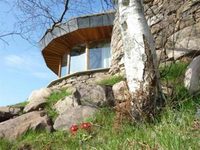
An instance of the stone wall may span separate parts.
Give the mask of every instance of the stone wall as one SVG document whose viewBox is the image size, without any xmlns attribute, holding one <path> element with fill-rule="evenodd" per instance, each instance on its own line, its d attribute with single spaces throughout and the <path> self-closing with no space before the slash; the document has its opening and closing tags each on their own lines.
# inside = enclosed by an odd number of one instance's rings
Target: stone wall
<svg viewBox="0 0 200 150">
<path fill-rule="evenodd" d="M 116 13 L 115 19 L 113 25 L 114 23 L 113 27 L 113 31 L 111 41 L 111 48 L 112 56 L 111 63 L 111 67 L 109 71 L 110 74 L 116 74 L 116 73 L 120 74 L 124 74 L 124 64 L 123 59 L 124 53 L 122 49 L 122 45 L 123 46 L 121 38 L 122 38 L 121 31 L 119 25 L 118 17 L 119 17 L 118 13 Z"/>
<path fill-rule="evenodd" d="M 93 84 L 98 82 L 101 81 L 101 80 L 109 77 L 108 73 L 109 69 L 110 68 L 105 68 L 107 69 L 100 69 L 88 71 L 79 72 L 72 74 L 69 75 L 64 77 L 51 82 L 48 86 L 48 88 L 55 90 L 58 89 L 66 88 L 70 88 L 74 87 L 75 88 L 81 84 L 85 83 L 86 84 Z"/>
<path fill-rule="evenodd" d="M 200 46 L 199 41 L 200 43 L 200 0 L 144 0 L 144 5 L 145 13 L 148 23 L 151 28 L 151 31 L 154 37 L 156 46 L 157 53 L 162 59 L 167 60 L 179 59 L 186 55 L 190 55 L 199 54 Z M 118 72 L 124 72 L 123 57 L 122 44 L 120 30 L 118 23 L 118 18 L 116 12 L 116 17 L 114 23 L 113 34 L 111 42 L 111 47 L 113 55 L 111 68 L 110 71 L 111 74 L 114 74 Z"/>
</svg>

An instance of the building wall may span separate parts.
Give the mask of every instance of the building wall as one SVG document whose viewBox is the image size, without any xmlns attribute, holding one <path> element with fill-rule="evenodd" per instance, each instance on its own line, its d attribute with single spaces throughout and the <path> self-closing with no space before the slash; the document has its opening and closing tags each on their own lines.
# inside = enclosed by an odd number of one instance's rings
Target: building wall
<svg viewBox="0 0 200 150">
<path fill-rule="evenodd" d="M 200 51 L 200 43 L 199 45 L 200 39 L 200 0 L 144 0 L 144 7 L 145 13 L 149 26 L 151 27 L 151 31 L 154 37 L 155 41 L 156 48 L 159 59 L 168 59 L 171 57 L 174 59 L 176 59 L 183 55 L 192 51 Z M 118 19 L 118 13 L 116 13 L 116 17 L 114 22 L 113 33 L 111 41 L 112 60 L 111 64 L 111 68 L 109 74 L 124 73 L 123 55 L 121 36 Z M 170 56 L 172 54 L 177 56 Z"/>
<path fill-rule="evenodd" d="M 123 59 L 124 53 L 122 49 L 122 42 L 121 37 L 122 37 L 118 19 L 119 18 L 118 11 L 115 15 L 115 19 L 113 25 L 114 23 L 113 27 L 113 31 L 111 41 L 111 48 L 112 56 L 111 63 L 111 67 L 109 71 L 109 73 L 113 75 L 116 74 L 124 74 L 124 64 Z"/>
</svg>

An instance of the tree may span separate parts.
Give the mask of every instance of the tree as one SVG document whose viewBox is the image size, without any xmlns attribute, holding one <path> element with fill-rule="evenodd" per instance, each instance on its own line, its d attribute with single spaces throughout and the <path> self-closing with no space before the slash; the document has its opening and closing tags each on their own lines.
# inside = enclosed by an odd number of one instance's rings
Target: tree
<svg viewBox="0 0 200 150">
<path fill-rule="evenodd" d="M 0 34 L 0 42 L 3 42 L 5 44 L 9 44 L 7 40 L 5 39 L 8 37 L 16 35 L 19 35 L 19 31 L 18 33 L 17 31 L 13 29 L 12 31 L 7 30 L 6 27 L 4 30 L 2 26 L 1 25 Z M 7 4 L 9 3 L 5 0 L 1 0 L 0 3 L 0 5 L 5 6 L 9 5 Z M 8 10 L 4 11 L 6 10 L 2 11 L 1 9 L 0 14 L 6 15 L 9 11 L 10 13 L 10 10 Z M 0 25 L 1 23 L 3 26 L 4 22 L 5 21 L 0 21 Z"/>
<path fill-rule="evenodd" d="M 118 3 L 119 16 L 120 26 L 122 34 L 123 48 L 125 54 L 124 58 L 124 62 L 127 81 L 128 85 L 132 98 L 132 108 L 131 112 L 133 119 L 138 120 L 145 119 L 150 117 L 155 114 L 157 105 L 162 102 L 162 94 L 160 85 L 159 80 L 159 74 L 157 61 L 155 49 L 154 42 L 153 38 L 144 15 L 143 4 L 143 0 L 119 0 Z"/>
<path fill-rule="evenodd" d="M 64 23 L 67 19 L 78 16 L 86 14 L 96 13 L 100 11 L 98 9 L 105 10 L 112 8 L 113 6 L 110 0 L 102 0 L 98 1 L 94 0 L 89 0 L 85 1 L 81 0 L 31 0 L 13 0 L 15 1 L 14 5 L 16 5 L 17 15 L 16 15 L 18 22 L 17 20 L 16 27 L 17 25 L 19 31 L 23 34 L 23 37 L 30 41 L 38 42 L 43 35 L 44 33 L 47 29 L 52 30 L 53 30 L 55 26 L 61 23 Z"/>
</svg>

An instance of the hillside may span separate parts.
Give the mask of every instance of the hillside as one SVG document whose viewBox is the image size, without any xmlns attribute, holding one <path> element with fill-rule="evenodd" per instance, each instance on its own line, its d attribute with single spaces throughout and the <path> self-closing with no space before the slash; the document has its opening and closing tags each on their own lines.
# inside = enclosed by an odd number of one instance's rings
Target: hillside
<svg viewBox="0 0 200 150">
<path fill-rule="evenodd" d="M 83 122 L 91 122 L 91 130 L 79 129 L 76 135 L 66 131 L 55 131 L 50 133 L 47 131 L 42 130 L 36 131 L 29 131 L 14 141 L 9 141 L 2 139 L 0 141 L 0 149 L 4 150 L 17 149 L 24 149 L 28 150 L 35 149 L 40 150 L 47 149 L 45 150 L 56 149 L 107 149 L 148 149 L 146 150 L 169 149 L 177 150 L 184 149 L 189 149 L 198 150 L 200 147 L 200 121 L 199 111 L 200 101 L 198 95 L 192 97 L 182 85 L 186 64 L 179 63 L 173 65 L 169 68 L 161 69 L 161 73 L 166 74 L 162 79 L 163 83 L 167 80 L 172 83 L 176 82 L 176 86 L 174 86 L 174 93 L 172 97 L 168 97 L 166 104 L 159 116 L 158 116 L 150 123 L 141 123 L 135 124 L 131 123 L 127 120 L 124 121 L 116 127 L 115 123 L 117 122 L 114 109 L 106 107 L 100 109 L 93 117 L 88 118 Z M 49 116 L 54 116 L 51 110 L 48 109 L 52 102 L 56 101 L 65 95 L 63 92 L 58 95 L 52 94 L 49 98 L 48 104 L 46 108 Z M 112 84 L 113 80 L 103 80 L 104 84 Z"/>
</svg>

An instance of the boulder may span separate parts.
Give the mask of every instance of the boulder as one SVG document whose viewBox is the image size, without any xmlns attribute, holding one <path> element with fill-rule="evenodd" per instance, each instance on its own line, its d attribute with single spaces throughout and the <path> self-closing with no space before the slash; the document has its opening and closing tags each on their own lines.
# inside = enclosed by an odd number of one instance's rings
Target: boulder
<svg viewBox="0 0 200 150">
<path fill-rule="evenodd" d="M 122 102 L 127 100 L 131 97 L 130 96 L 127 85 L 125 81 L 121 81 L 119 82 L 115 84 L 114 84 L 112 88 L 115 100 L 115 101 Z"/>
<path fill-rule="evenodd" d="M 52 127 L 51 126 L 50 121 L 45 113 L 40 111 L 34 111 L 20 116 L 13 119 L 11 119 L 7 121 L 0 123 L 0 138 L 4 138 L 12 140 L 13 139 L 15 139 L 21 135 L 25 133 L 29 130 L 46 129 L 49 131 L 50 131 Z"/>
<path fill-rule="evenodd" d="M 78 102 L 71 96 L 69 96 L 65 97 L 65 98 L 58 101 L 54 106 L 55 110 L 59 113 L 57 114 L 61 114 L 68 109 L 73 107 L 78 106 Z"/>
<path fill-rule="evenodd" d="M 9 106 L 5 106 L 7 107 L 0 107 L 0 122 L 6 121 L 7 120 L 15 116 L 20 115 L 18 114 L 22 111 L 20 110 L 22 109 Z"/>
<path fill-rule="evenodd" d="M 166 45 L 166 49 L 167 55 L 169 59 L 172 58 L 175 60 L 176 60 L 182 57 L 191 53 L 191 55 L 194 55 L 195 53 L 199 53 L 200 47 L 199 40 L 200 42 L 200 23 L 197 23 L 197 24 L 189 26 L 180 30 L 177 32 L 176 32 L 170 36 Z"/>
<path fill-rule="evenodd" d="M 74 94 L 74 96 L 77 100 L 78 102 L 79 100 L 82 105 L 99 106 L 97 107 L 108 106 L 113 106 L 114 104 L 114 98 L 111 86 L 103 86 L 92 84 L 79 84 L 76 88 L 76 94 Z"/>
<path fill-rule="evenodd" d="M 73 107 L 68 109 L 64 112 L 58 116 L 54 123 L 54 126 L 53 126 L 55 130 L 69 130 L 69 129 L 73 124 L 77 124 L 83 121 L 87 118 L 92 116 L 97 110 L 95 107 L 87 106 L 76 106 L 78 107 Z"/>
<path fill-rule="evenodd" d="M 41 107 L 43 107 L 43 106 L 46 102 L 46 100 L 50 95 L 52 92 L 52 90 L 48 88 L 41 88 L 43 89 L 36 90 L 32 92 L 28 99 L 29 103 L 25 106 L 24 111 L 25 112 L 29 112 L 35 110 L 36 110 Z"/>
<path fill-rule="evenodd" d="M 191 94 L 193 94 L 199 91 L 200 91 L 200 56 L 197 57 L 196 56 L 187 68 L 185 75 L 184 84 L 185 86 Z"/>
</svg>

